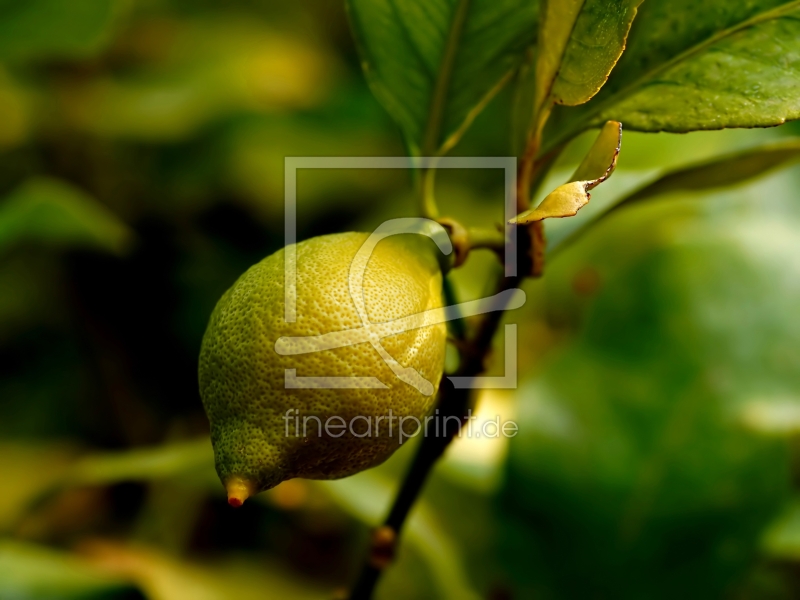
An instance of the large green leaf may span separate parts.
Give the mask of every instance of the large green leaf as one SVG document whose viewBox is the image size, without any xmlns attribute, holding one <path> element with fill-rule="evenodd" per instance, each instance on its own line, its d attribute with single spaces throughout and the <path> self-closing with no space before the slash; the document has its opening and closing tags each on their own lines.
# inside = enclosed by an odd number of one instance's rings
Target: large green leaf
<svg viewBox="0 0 800 600">
<path fill-rule="evenodd" d="M 544 104 L 548 97 L 555 103 L 572 106 L 585 103 L 599 91 L 622 53 L 631 24 L 642 0 L 543 0 L 537 60 L 537 106 Z"/>
<path fill-rule="evenodd" d="M 27 0 L 23 2 L 12 0 L 1 0 L 0 5 L 0 60 L 14 60 L 54 56 L 82 58 L 97 52 L 110 39 L 110 28 L 127 2 L 122 0 Z"/>
<path fill-rule="evenodd" d="M 117 254 L 123 253 L 129 249 L 134 239 L 134 234 L 117 216 L 90 196 L 63 181 L 47 178 L 33 178 L 21 185 L 0 203 L 0 251 L 20 242 L 36 243 L 50 245 L 98 249 Z"/>
<path fill-rule="evenodd" d="M 585 107 L 562 111 L 552 122 L 544 150 L 557 146 L 584 129 L 614 119 L 633 130 L 683 132 L 695 130 L 776 125 L 800 117 L 800 14 L 800 3 L 796 0 L 756 0 L 748 2 L 695 2 L 691 0 L 649 0 L 642 5 L 631 32 L 627 49 L 603 90 Z"/>
<path fill-rule="evenodd" d="M 800 301 L 795 257 L 800 250 L 797 224 L 778 217 L 726 218 L 699 226 L 696 221 L 666 217 L 663 207 L 653 206 L 606 230 L 604 235 L 549 271 L 548 311 L 555 319 L 567 310 L 580 313 L 581 333 L 545 370 L 541 377 L 520 390 L 519 434 L 512 441 L 502 507 L 509 516 L 503 550 L 522 598 L 537 592 L 541 597 L 718 598 L 734 587 L 757 558 L 761 533 L 791 494 L 790 454 L 784 440 L 758 431 L 747 422 L 752 406 L 777 399 L 798 409 L 800 328 L 795 309 Z M 577 278 L 589 274 L 595 286 L 573 286 Z"/>
<path fill-rule="evenodd" d="M 480 110 L 508 79 L 521 60 L 523 51 L 535 42 L 538 9 L 536 0 L 349 0 L 348 6 L 353 30 L 359 47 L 366 77 L 375 94 L 399 125 L 413 154 L 432 155 L 452 147 Z"/>
</svg>

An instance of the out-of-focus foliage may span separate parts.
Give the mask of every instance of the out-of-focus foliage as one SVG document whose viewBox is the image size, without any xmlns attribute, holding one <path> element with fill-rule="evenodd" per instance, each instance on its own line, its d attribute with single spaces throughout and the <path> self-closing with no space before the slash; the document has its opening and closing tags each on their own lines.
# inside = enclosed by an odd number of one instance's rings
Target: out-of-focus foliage
<svg viewBox="0 0 800 600">
<path fill-rule="evenodd" d="M 21 3 L 5 0 L 0 5 L 0 60 L 9 61 L 49 58 L 85 58 L 94 54 L 106 44 L 111 36 L 115 19 L 127 8 L 128 0 L 76 0 L 66 3 L 55 0 L 39 0 Z"/>
<path fill-rule="evenodd" d="M 11 542 L 0 542 L 0 596 L 7 598 L 57 598 L 67 600 L 126 599 L 138 597 L 135 588 L 123 579 L 115 578 L 94 569 L 83 561 L 68 555 L 36 546 Z"/>
<path fill-rule="evenodd" d="M 339 482 L 289 481 L 235 512 L 227 506 L 216 476 L 196 384 L 196 359 L 206 320 L 219 296 L 247 267 L 283 245 L 284 156 L 396 156 L 404 153 L 397 130 L 367 87 L 341 2 L 275 3 L 150 0 L 0 1 L 0 523 L 0 598 L 122 598 L 129 599 L 326 598 L 353 580 L 371 527 L 382 518 L 414 449 L 404 449 L 379 468 Z M 691 177 L 676 190 L 620 210 L 554 258 L 543 281 L 527 283 L 528 304 L 506 318 L 519 324 L 519 391 L 485 391 L 476 406 L 484 418 L 517 419 L 520 434 L 510 439 L 460 439 L 436 469 L 405 530 L 397 561 L 378 587 L 380 599 L 557 598 L 662 596 L 780 598 L 797 597 L 796 435 L 800 432 L 797 255 L 800 247 L 797 169 L 752 179 L 791 154 L 798 128 L 791 124 L 778 129 L 624 136 L 617 170 L 574 219 L 547 221 L 552 245 L 636 189 L 665 189 L 664 175 L 736 150 L 748 162 L 719 165 L 713 189 Z M 314 169 L 298 173 L 298 237 L 372 228 L 388 218 L 415 214 L 410 174 L 398 171 Z M 450 103 L 437 145 L 475 115 L 457 150 L 464 155 L 507 155 L 513 91 L 505 88 L 477 116 L 471 112 L 522 56 L 510 55 L 535 38 L 535 9 L 480 47 L 456 54 L 453 80 L 474 84 Z M 653 28 L 634 21 L 630 47 L 600 95 L 583 108 L 558 110 L 558 118 L 599 106 L 626 107 L 612 98 L 632 74 L 674 57 L 707 33 L 708 19 L 669 20 L 659 0 L 647 0 L 640 9 Z M 503 222 L 501 174 L 488 171 L 441 172 L 436 185 L 442 211 L 472 226 Z M 459 299 L 478 299 L 499 267 L 490 252 L 476 252 L 452 276 Z M 594 131 L 567 147 L 541 194 L 568 180 L 596 136 Z M 464 33 L 478 39 L 494 9 L 488 5 L 483 20 L 467 20 Z M 426 69 L 418 92 L 430 98 L 434 71 Z M 439 53 L 445 37 L 440 30 L 428 50 Z M 783 149 L 764 163 L 765 147 Z M 474 73 L 492 73 L 488 88 Z M 732 9 L 717 18 L 745 19 Z M 762 3 L 780 12 L 786 3 Z"/>
<path fill-rule="evenodd" d="M 8 195 L 0 207 L 0 253 L 15 244 L 26 243 L 50 244 L 75 248 L 93 248 L 121 255 L 128 249 L 133 239 L 133 233 L 117 216 L 79 190 L 63 182 L 39 178 L 35 178 L 24 183 Z"/>
<path fill-rule="evenodd" d="M 672 217 L 669 202 L 637 214 L 640 232 L 631 232 L 629 219 L 607 224 L 550 272 L 553 278 L 573 278 L 573 288 L 556 283 L 548 300 L 549 310 L 562 312 L 575 290 L 586 295 L 579 312 L 581 333 L 572 345 L 552 359 L 544 376 L 520 391 L 520 433 L 513 443 L 503 504 L 512 515 L 510 529 L 526 539 L 541 562 L 541 572 L 533 572 L 529 561 L 507 554 L 512 569 L 535 589 L 537 585 L 573 598 L 599 591 L 615 597 L 670 597 L 690 587 L 698 597 L 718 597 L 732 588 L 753 561 L 763 529 L 790 498 L 790 454 L 783 440 L 768 436 L 751 422 L 753 407 L 783 400 L 797 391 L 800 335 L 795 307 L 800 302 L 797 265 L 791 260 L 800 248 L 795 222 L 766 217 L 705 219 L 702 228 L 690 218 Z M 638 246 L 633 257 L 623 249 Z"/>
</svg>

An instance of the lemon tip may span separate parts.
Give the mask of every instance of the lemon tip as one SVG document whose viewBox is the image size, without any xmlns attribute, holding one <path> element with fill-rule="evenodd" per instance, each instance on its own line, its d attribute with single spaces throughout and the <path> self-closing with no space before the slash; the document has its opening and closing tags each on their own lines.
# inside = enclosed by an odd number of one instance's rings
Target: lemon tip
<svg viewBox="0 0 800 600">
<path fill-rule="evenodd" d="M 241 507 L 247 498 L 255 494 L 254 486 L 248 481 L 238 476 L 232 476 L 225 481 L 225 486 L 229 505 L 235 508 Z"/>
</svg>

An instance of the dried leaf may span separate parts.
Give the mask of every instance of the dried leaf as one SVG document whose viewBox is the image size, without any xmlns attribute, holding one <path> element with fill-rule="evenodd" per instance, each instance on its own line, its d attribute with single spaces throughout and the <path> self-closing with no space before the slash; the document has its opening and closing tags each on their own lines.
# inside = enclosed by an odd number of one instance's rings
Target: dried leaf
<svg viewBox="0 0 800 600">
<path fill-rule="evenodd" d="M 560 218 L 573 216 L 590 201 L 589 191 L 607 179 L 614 171 L 620 150 L 622 127 L 619 122 L 609 121 L 604 126 L 592 147 L 572 176 L 570 182 L 559 187 L 548 195 L 535 209 L 526 211 L 511 220 L 512 224 L 524 225 L 548 218 Z"/>
</svg>

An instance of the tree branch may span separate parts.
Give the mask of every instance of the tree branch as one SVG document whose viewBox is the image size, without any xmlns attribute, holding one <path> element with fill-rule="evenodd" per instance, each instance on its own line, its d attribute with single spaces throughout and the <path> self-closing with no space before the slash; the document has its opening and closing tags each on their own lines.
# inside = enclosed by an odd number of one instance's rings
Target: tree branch
<svg viewBox="0 0 800 600">
<path fill-rule="evenodd" d="M 371 598 L 383 570 L 391 562 L 398 539 L 410 511 L 419 496 L 434 465 L 444 452 L 454 437 L 458 435 L 467 417 L 470 404 L 470 389 L 455 388 L 448 377 L 444 377 L 440 386 L 437 405 L 444 430 L 441 436 L 424 436 L 390 511 L 382 526 L 374 531 L 369 555 L 349 596 L 349 600 L 367 600 Z M 484 372 L 486 359 L 491 349 L 491 343 L 504 313 L 505 304 L 494 306 L 492 311 L 485 313 L 472 337 L 464 342 L 459 369 L 453 374 L 458 376 L 475 377 Z M 499 278 L 496 293 L 518 287 L 522 277 Z"/>
<path fill-rule="evenodd" d="M 438 394 L 437 410 L 445 431 L 439 436 L 424 436 L 386 519 L 383 524 L 373 532 L 369 554 L 349 595 L 349 600 L 370 600 L 383 571 L 392 561 L 401 531 L 435 464 L 461 429 L 468 416 L 471 389 L 455 388 L 448 377 L 443 377 Z M 471 338 L 459 340 L 460 364 L 454 375 L 462 377 L 475 377 L 484 373 L 486 360 L 491 350 L 492 340 L 500 325 L 508 300 L 501 301 L 489 311 L 483 314 Z M 517 275 L 513 277 L 498 277 L 495 294 L 518 287 L 526 276 L 540 276 L 543 265 L 544 241 L 542 223 L 535 223 L 533 227 L 521 227 L 517 229 Z M 527 209 L 530 202 L 531 183 L 538 185 L 560 149 L 540 161 L 536 160 L 539 147 L 539 130 L 528 141 L 528 147 L 518 167 L 517 206 L 522 210 Z"/>
</svg>

